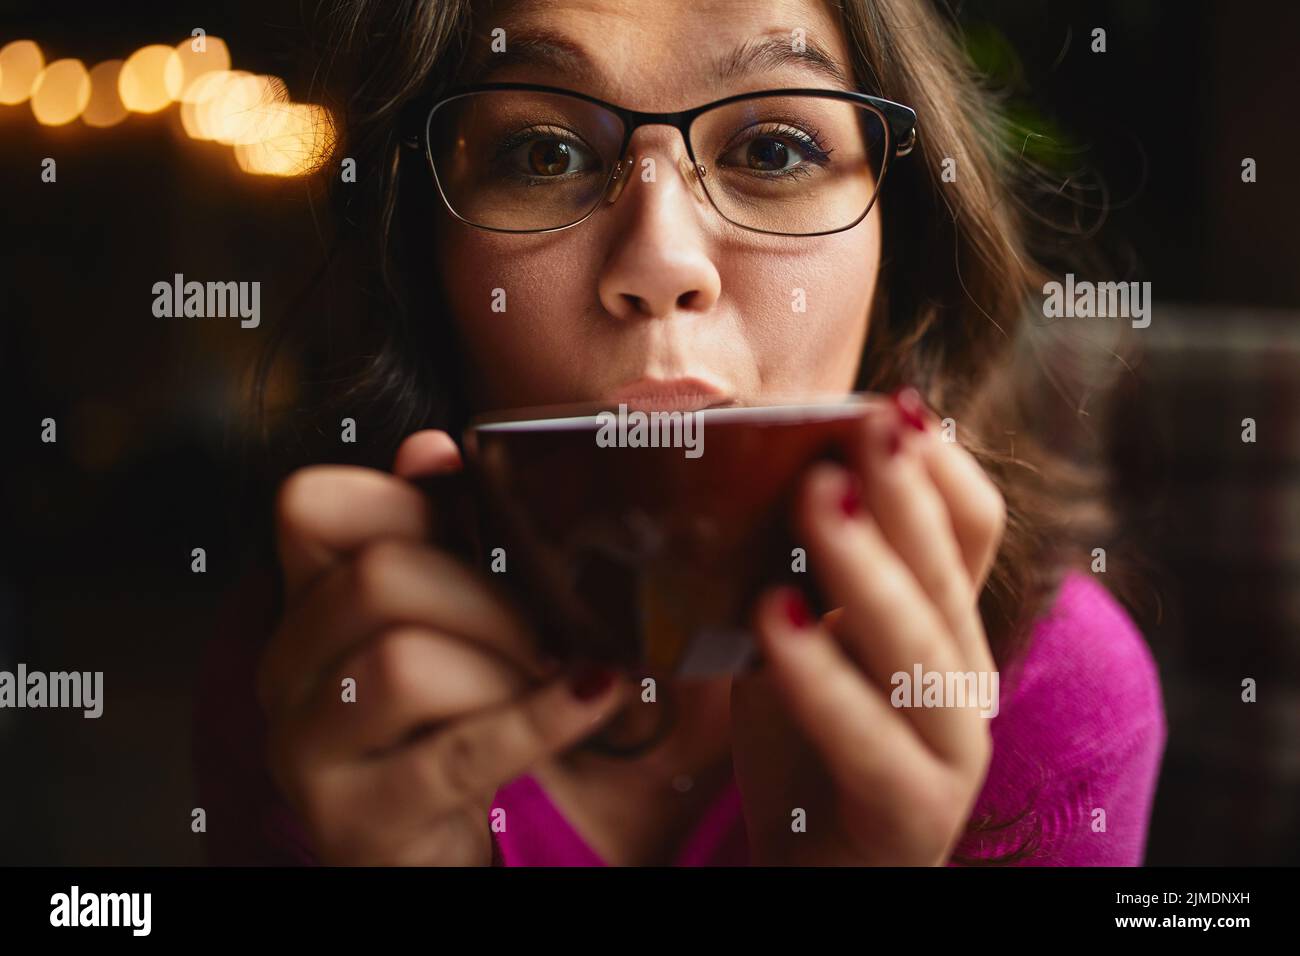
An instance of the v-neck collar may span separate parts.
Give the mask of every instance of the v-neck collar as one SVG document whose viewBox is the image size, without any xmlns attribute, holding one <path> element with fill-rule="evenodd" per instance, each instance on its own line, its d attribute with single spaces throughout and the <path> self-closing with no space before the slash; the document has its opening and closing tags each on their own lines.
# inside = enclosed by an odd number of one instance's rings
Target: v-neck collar
<svg viewBox="0 0 1300 956">
<path fill-rule="evenodd" d="M 498 790 L 493 806 L 506 809 L 506 828 L 504 833 L 494 834 L 501 848 L 503 861 L 508 865 L 608 866 L 606 862 L 564 815 L 538 779 L 531 774 L 524 774 Z M 670 866 L 740 865 L 745 860 L 730 858 L 743 856 L 744 834 L 741 799 L 735 779 L 732 774 L 717 795 L 709 804 L 678 846 Z"/>
</svg>

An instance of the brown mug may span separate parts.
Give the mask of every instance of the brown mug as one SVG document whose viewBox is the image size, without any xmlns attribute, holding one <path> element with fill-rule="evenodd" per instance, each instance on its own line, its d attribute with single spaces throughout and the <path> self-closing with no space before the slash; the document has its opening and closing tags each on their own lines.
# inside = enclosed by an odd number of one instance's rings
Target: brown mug
<svg viewBox="0 0 1300 956">
<path fill-rule="evenodd" d="M 881 397 L 855 394 L 773 405 L 745 405 L 686 412 L 632 411 L 605 402 L 480 415 L 464 431 L 464 471 L 417 482 L 434 498 L 435 511 L 444 516 L 444 542 L 461 553 L 503 589 L 534 627 L 543 653 L 560 661 L 592 660 L 639 674 L 689 678 L 742 673 L 757 661 L 749 624 L 752 603 L 763 588 L 781 582 L 801 585 L 815 611 L 825 609 L 789 520 L 791 503 L 806 466 L 819 459 L 846 461 L 863 419 Z"/>
</svg>

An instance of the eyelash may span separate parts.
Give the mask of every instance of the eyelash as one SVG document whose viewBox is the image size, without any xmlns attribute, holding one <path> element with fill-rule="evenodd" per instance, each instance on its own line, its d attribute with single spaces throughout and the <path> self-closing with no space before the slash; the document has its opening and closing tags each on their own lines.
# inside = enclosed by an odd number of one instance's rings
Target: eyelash
<svg viewBox="0 0 1300 956">
<path fill-rule="evenodd" d="M 768 121 L 779 125 L 777 129 L 752 134 L 734 148 L 764 137 L 782 136 L 795 140 L 800 148 L 810 154 L 804 162 L 785 169 L 754 174 L 769 179 L 792 179 L 813 175 L 806 165 L 811 164 L 821 167 L 827 165 L 834 149 L 823 145 L 820 130 L 813 128 L 805 130 L 777 121 Z M 549 132 L 541 129 L 529 128 L 510 135 L 498 144 L 494 151 L 496 161 L 504 160 L 517 148 Z M 562 181 L 571 176 L 538 177 L 519 172 L 507 165 L 506 172 L 514 180 L 525 185 L 537 185 Z M 568 135 L 571 131 L 557 128 L 557 132 Z M 579 172 L 570 175 L 575 177 L 583 174 Z"/>
<path fill-rule="evenodd" d="M 767 178 L 794 178 L 813 175 L 806 167 L 810 163 L 823 168 L 829 161 L 830 155 L 835 149 L 824 146 L 819 129 L 814 128 L 806 129 L 799 128 L 777 121 L 768 121 L 778 124 L 779 129 L 755 133 L 736 146 L 741 146 L 756 139 L 767 137 L 785 137 L 795 140 L 801 149 L 811 154 L 804 163 L 786 169 L 755 174 Z"/>
<path fill-rule="evenodd" d="M 499 163 L 507 159 L 515 149 L 536 139 L 540 136 L 554 135 L 554 138 L 563 140 L 565 135 L 572 135 L 578 143 L 582 141 L 571 131 L 556 127 L 555 134 L 544 128 L 532 127 L 509 135 L 494 148 L 494 162 Z M 538 177 L 522 173 L 506 164 L 505 171 L 510 178 L 525 185 L 539 185 L 545 183 L 552 183 L 583 174 L 580 172 L 568 176 Z"/>
</svg>

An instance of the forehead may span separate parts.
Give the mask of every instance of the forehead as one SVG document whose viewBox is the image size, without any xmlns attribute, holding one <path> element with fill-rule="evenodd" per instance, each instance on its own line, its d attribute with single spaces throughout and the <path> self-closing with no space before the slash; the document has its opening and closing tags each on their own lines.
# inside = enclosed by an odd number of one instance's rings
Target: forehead
<svg viewBox="0 0 1300 956">
<path fill-rule="evenodd" d="M 777 87 L 853 88 L 853 71 L 837 14 L 824 0 L 659 0 L 518 0 L 494 6 L 476 19 L 466 70 L 470 81 L 540 82 L 579 89 L 631 108 L 669 111 L 734 93 Z"/>
</svg>

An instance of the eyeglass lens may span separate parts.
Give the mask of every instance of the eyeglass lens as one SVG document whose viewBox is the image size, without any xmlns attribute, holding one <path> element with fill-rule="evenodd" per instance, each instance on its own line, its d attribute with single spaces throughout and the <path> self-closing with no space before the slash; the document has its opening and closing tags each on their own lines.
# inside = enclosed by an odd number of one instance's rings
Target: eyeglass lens
<svg viewBox="0 0 1300 956">
<path fill-rule="evenodd" d="M 845 228 L 859 220 L 874 201 L 888 142 L 881 116 L 868 106 L 831 98 L 802 95 L 777 95 L 736 101 L 697 116 L 689 131 L 696 161 L 706 168 L 702 185 L 721 215 L 738 225 L 781 234 L 809 234 Z M 520 231 L 558 228 L 581 220 L 601 201 L 619 156 L 625 128 L 619 116 L 598 105 L 562 94 L 510 90 L 469 93 L 442 104 L 429 119 L 429 146 L 440 188 L 457 216 L 484 227 Z"/>
</svg>

